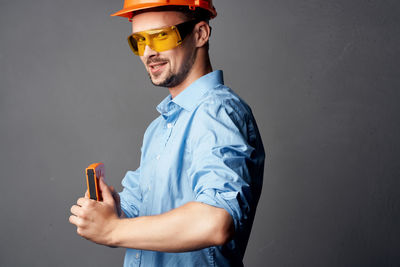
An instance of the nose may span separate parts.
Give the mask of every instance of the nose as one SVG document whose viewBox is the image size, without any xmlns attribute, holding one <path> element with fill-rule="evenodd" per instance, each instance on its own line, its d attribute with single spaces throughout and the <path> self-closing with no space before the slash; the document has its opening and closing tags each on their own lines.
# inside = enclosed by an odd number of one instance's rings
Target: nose
<svg viewBox="0 0 400 267">
<path fill-rule="evenodd" d="M 154 50 L 148 45 L 146 45 L 144 51 L 143 56 L 146 58 L 150 58 L 148 57 L 154 56 L 158 54 L 158 52 Z"/>
</svg>

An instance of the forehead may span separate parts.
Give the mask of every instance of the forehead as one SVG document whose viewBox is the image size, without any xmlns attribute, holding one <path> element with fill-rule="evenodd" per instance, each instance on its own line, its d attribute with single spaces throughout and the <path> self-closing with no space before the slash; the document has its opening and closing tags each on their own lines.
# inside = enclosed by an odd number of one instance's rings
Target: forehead
<svg viewBox="0 0 400 267">
<path fill-rule="evenodd" d="M 147 30 L 161 28 L 167 26 L 175 25 L 185 21 L 185 16 L 181 12 L 175 11 L 153 11 L 151 12 L 146 12 L 138 14 L 133 17 L 132 24 L 132 32 L 139 32 Z"/>
</svg>

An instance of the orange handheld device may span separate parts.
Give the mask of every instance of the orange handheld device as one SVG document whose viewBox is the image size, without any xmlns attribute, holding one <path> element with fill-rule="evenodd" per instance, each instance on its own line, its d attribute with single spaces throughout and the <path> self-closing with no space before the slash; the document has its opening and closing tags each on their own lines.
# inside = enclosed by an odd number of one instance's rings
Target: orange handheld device
<svg viewBox="0 0 400 267">
<path fill-rule="evenodd" d="M 99 186 L 99 181 L 100 177 L 104 177 L 105 172 L 104 171 L 104 164 L 102 163 L 93 163 L 87 167 L 85 173 L 86 173 L 87 189 L 89 194 L 89 198 L 94 200 L 101 201 L 102 201 L 102 197 L 101 192 Z"/>
</svg>

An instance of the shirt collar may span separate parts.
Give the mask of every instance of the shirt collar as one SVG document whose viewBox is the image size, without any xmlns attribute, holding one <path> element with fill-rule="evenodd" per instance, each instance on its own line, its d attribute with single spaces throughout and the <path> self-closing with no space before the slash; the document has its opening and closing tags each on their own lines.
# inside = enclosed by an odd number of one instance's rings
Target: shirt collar
<svg viewBox="0 0 400 267">
<path fill-rule="evenodd" d="M 173 100 L 170 94 L 157 106 L 158 113 L 164 114 L 169 113 L 175 104 L 181 107 L 186 110 L 191 111 L 198 102 L 205 92 L 211 88 L 214 88 L 220 84 L 224 84 L 223 78 L 223 74 L 222 70 L 217 70 L 203 76 L 198 79 L 177 95 Z"/>
<path fill-rule="evenodd" d="M 178 105 L 186 110 L 191 111 L 198 102 L 205 92 L 211 88 L 215 88 L 218 84 L 224 84 L 223 79 L 223 72 L 220 70 L 216 70 L 201 77 L 194 82 L 190 85 L 184 90 L 175 97 L 172 101 Z"/>
</svg>

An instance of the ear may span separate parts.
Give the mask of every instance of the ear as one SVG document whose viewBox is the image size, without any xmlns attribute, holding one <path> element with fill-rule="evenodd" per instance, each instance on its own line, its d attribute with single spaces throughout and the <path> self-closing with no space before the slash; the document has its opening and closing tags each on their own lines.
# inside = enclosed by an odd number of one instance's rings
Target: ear
<svg viewBox="0 0 400 267">
<path fill-rule="evenodd" d="M 195 31 L 195 41 L 196 47 L 203 47 L 208 41 L 210 37 L 211 32 L 211 28 L 208 23 L 207 23 L 204 21 L 200 21 L 200 22 L 196 24 L 194 31 Z"/>
</svg>

